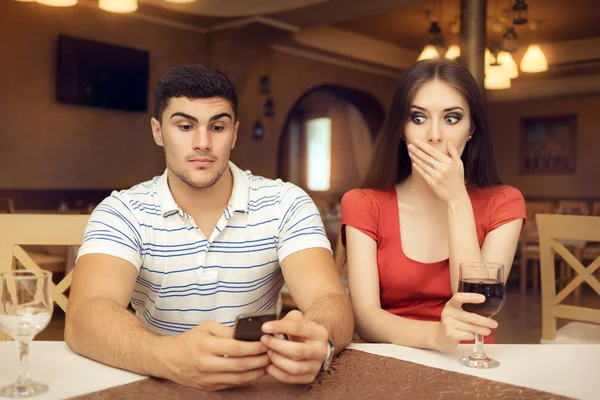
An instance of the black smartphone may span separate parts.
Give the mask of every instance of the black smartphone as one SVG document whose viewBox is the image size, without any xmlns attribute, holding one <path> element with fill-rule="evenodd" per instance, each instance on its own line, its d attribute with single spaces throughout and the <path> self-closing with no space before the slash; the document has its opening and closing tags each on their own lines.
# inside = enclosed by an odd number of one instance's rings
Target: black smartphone
<svg viewBox="0 0 600 400">
<path fill-rule="evenodd" d="M 263 333 L 261 328 L 264 323 L 270 321 L 278 319 L 276 314 L 249 314 L 245 315 L 237 315 L 234 331 L 234 339 L 244 341 L 259 341 Z"/>
</svg>

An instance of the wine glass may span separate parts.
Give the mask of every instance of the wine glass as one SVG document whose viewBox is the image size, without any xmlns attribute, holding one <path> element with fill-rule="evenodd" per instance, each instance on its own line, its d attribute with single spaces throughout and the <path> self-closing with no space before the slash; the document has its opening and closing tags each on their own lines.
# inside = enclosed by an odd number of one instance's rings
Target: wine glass
<svg viewBox="0 0 600 400">
<path fill-rule="evenodd" d="M 489 318 L 496 314 L 501 308 L 504 301 L 504 267 L 502 264 L 483 262 L 461 262 L 459 268 L 459 292 L 468 292 L 481 294 L 485 296 L 485 302 L 476 304 L 463 304 L 463 310 L 477 314 Z M 470 356 L 459 359 L 459 362 L 463 365 L 475 368 L 495 368 L 499 366 L 499 362 L 486 356 L 483 347 L 483 335 L 476 334 L 474 351 Z"/>
<path fill-rule="evenodd" d="M 29 346 L 35 335 L 44 329 L 50 321 L 53 310 L 53 302 L 51 294 L 52 274 L 47 271 L 14 270 L 0 273 L 0 328 L 16 341 L 19 351 L 20 363 L 16 382 L 11 385 L 0 389 L 0 396 L 16 398 L 30 397 L 44 393 L 48 391 L 48 385 L 32 381 L 28 367 L 28 360 Z"/>
</svg>

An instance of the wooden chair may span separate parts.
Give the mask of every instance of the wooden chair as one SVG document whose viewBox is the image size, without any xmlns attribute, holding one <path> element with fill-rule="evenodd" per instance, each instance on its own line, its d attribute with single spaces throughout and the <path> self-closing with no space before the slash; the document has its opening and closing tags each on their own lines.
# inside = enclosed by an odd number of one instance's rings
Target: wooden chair
<svg viewBox="0 0 600 400">
<path fill-rule="evenodd" d="M 529 262 L 533 263 L 532 270 L 532 288 L 534 292 L 538 292 L 539 278 L 539 262 L 540 258 L 538 237 L 537 232 L 535 218 L 536 214 L 550 214 L 552 211 L 552 204 L 548 201 L 526 201 L 526 211 L 527 221 L 521 236 L 520 257 L 520 291 L 524 294 L 527 289 L 527 273 L 529 266 Z"/>
<path fill-rule="evenodd" d="M 9 197 L 0 197 L 0 213 L 7 213 L 11 214 L 15 213 L 14 201 L 13 198 Z"/>
<path fill-rule="evenodd" d="M 597 202 L 593 202 L 592 209 L 592 215 L 595 216 L 600 216 L 600 201 L 595 201 Z"/>
<path fill-rule="evenodd" d="M 589 215 L 589 209 L 587 201 L 581 201 L 563 200 L 558 203 L 557 213 L 563 214 L 578 215 Z"/>
<path fill-rule="evenodd" d="M 16 267 L 17 263 L 25 269 L 30 270 L 43 270 L 44 268 L 35 261 L 22 246 L 47 245 L 69 246 L 81 245 L 89 217 L 89 215 L 44 215 L 22 214 L 0 215 L 0 272 L 12 270 Z M 57 284 L 52 284 L 52 292 L 53 300 L 66 312 L 68 300 L 64 293 L 70 288 L 72 277 L 72 270 Z M 0 341 L 4 336 L 0 331 Z"/>
<path fill-rule="evenodd" d="M 542 343 L 600 343 L 600 309 L 561 304 L 573 291 L 585 281 L 600 297 L 600 281 L 594 276 L 594 272 L 600 268 L 600 257 L 596 258 L 591 264 L 585 267 L 577 257 L 567 249 L 561 241 L 565 240 L 588 241 L 600 241 L 600 217 L 586 216 L 554 215 L 538 214 L 536 218 L 540 241 L 540 252 L 542 287 Z M 555 260 L 554 253 L 557 253 L 576 274 L 575 278 L 557 294 L 555 278 Z M 556 323 L 557 317 L 574 321 L 557 330 Z"/>
<path fill-rule="evenodd" d="M 585 246 L 582 252 L 582 260 L 592 261 L 593 260 L 600 256 L 600 242 L 590 243 Z M 592 208 L 592 215 L 600 217 L 600 201 L 598 201 L 593 203 Z M 600 270 L 598 270 L 596 275 L 600 275 Z"/>
<path fill-rule="evenodd" d="M 54 273 L 60 273 L 65 272 L 66 266 L 66 254 L 61 254 L 54 251 L 50 251 L 42 246 L 38 246 L 37 248 L 27 251 L 29 255 L 33 260 L 33 261 L 44 269 Z M 15 214 L 14 200 L 10 197 L 0 197 L 0 214 L 4 211 L 10 214 Z M 1 207 L 2 204 L 6 204 L 5 208 Z"/>
</svg>

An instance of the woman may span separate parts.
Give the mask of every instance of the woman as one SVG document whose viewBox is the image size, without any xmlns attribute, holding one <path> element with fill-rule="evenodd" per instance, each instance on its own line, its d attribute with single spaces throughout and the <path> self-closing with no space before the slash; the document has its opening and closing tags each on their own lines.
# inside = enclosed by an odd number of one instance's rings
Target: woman
<svg viewBox="0 0 600 400">
<path fill-rule="evenodd" d="M 414 347 L 451 351 L 463 340 L 473 340 L 476 333 L 484 335 L 489 343 L 491 330 L 497 327 L 496 321 L 462 310 L 462 303 L 483 303 L 484 296 L 472 293 L 457 293 L 459 265 L 461 261 L 492 261 L 505 265 L 505 276 L 508 276 L 525 216 L 525 204 L 521 193 L 515 188 L 502 186 L 496 170 L 488 127 L 481 96 L 475 81 L 468 71 L 457 62 L 442 60 L 428 60 L 416 63 L 404 73 L 397 83 L 392 103 L 376 145 L 372 164 L 362 188 L 347 192 L 342 200 L 342 238 L 347 247 L 349 271 L 349 287 L 356 318 L 357 333 L 366 341 L 391 343 Z"/>
</svg>

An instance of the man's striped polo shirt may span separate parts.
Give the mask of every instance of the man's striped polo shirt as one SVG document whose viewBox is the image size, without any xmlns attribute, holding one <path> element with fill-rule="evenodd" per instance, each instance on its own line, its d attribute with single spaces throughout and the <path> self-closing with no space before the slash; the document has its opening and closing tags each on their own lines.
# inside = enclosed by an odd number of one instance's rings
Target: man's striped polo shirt
<svg viewBox="0 0 600 400">
<path fill-rule="evenodd" d="M 167 173 L 123 191 L 114 192 L 95 209 L 90 218 L 78 257 L 88 254 L 101 253 L 115 256 L 130 262 L 139 272 L 131 300 L 137 316 L 147 328 L 157 333 L 173 335 L 183 332 L 207 320 L 214 320 L 232 327 L 238 314 L 275 311 L 281 287 L 284 282 L 280 264 L 288 255 L 304 249 L 317 247 L 331 249 L 318 210 L 308 195 L 301 189 L 290 183 L 262 178 L 243 171 L 230 162 L 229 167 L 233 176 L 233 189 L 229 203 L 208 241 L 193 219 L 176 204 L 167 184 Z"/>
</svg>

